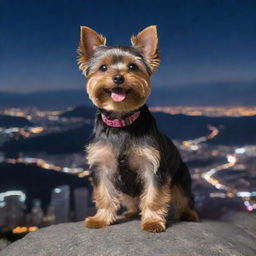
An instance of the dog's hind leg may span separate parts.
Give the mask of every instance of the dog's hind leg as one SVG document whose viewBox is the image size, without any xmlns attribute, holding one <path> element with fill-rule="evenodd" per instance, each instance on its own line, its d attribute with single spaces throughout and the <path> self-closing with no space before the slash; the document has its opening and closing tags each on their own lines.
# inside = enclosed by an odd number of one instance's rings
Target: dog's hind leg
<svg viewBox="0 0 256 256">
<path fill-rule="evenodd" d="M 199 221 L 199 218 L 197 214 L 191 207 L 190 200 L 185 194 L 182 188 L 178 185 L 172 185 L 171 190 L 171 196 L 172 200 L 171 200 L 174 206 L 175 210 L 175 217 L 180 220 L 189 221 L 195 221 L 195 222 Z"/>
<path fill-rule="evenodd" d="M 187 167 L 182 161 L 181 163 L 177 174 L 174 178 L 171 185 L 171 202 L 173 203 L 175 210 L 175 217 L 178 219 L 188 221 L 195 221 L 195 222 L 199 221 L 199 218 L 197 214 L 193 209 L 192 211 L 194 204 L 194 200 L 193 195 L 191 191 L 191 179 L 188 168 Z"/>
</svg>

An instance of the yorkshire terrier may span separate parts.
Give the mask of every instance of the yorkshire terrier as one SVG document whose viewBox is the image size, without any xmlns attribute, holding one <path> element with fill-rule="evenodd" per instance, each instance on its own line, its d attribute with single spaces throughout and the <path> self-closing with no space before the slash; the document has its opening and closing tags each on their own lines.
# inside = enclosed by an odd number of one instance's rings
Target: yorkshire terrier
<svg viewBox="0 0 256 256">
<path fill-rule="evenodd" d="M 156 26 L 149 26 L 136 35 L 131 37 L 132 46 L 120 46 L 112 47 L 106 45 L 106 38 L 90 28 L 82 25 L 80 39 L 78 65 L 87 79 L 87 92 L 91 101 L 98 107 L 92 139 L 86 149 L 88 162 L 93 177 L 94 195 L 97 211 L 96 215 L 85 219 L 85 226 L 89 228 L 101 228 L 112 224 L 116 219 L 118 210 L 121 204 L 127 208 L 123 215 L 128 218 L 141 214 L 141 228 L 146 231 L 153 232 L 161 232 L 165 230 L 169 204 L 173 203 L 175 210 L 175 215 L 178 219 L 192 221 L 199 221 L 198 215 L 192 210 L 194 202 L 191 190 L 191 179 L 189 171 L 172 141 L 158 130 L 155 120 L 145 103 L 151 92 L 151 76 L 158 69 L 160 62 L 157 30 Z"/>
</svg>

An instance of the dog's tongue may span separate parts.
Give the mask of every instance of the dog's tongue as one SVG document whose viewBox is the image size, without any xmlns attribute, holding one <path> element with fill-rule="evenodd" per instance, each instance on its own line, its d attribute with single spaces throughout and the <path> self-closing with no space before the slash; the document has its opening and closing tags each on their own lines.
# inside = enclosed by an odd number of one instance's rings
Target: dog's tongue
<svg viewBox="0 0 256 256">
<path fill-rule="evenodd" d="M 112 91 L 111 92 L 111 97 L 113 101 L 118 102 L 122 102 L 126 97 L 126 91 L 123 89 L 116 89 Z"/>
</svg>

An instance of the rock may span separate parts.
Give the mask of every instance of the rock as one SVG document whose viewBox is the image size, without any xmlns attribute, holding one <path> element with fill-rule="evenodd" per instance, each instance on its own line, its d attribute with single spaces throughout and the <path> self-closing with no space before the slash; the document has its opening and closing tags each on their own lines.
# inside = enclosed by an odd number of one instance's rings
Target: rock
<svg viewBox="0 0 256 256">
<path fill-rule="evenodd" d="M 178 222 L 170 221 L 168 229 L 164 232 L 159 234 L 148 233 L 140 230 L 140 221 L 136 219 L 132 220 L 119 219 L 117 223 L 111 226 L 100 229 L 87 229 L 83 227 L 83 222 L 54 225 L 29 234 L 22 239 L 15 242 L 0 252 L 0 256 L 26 256 L 30 255 L 43 256 L 78 256 L 82 255 L 95 256 L 132 256 L 136 255 L 157 256 L 206 256 L 220 255 L 245 256 L 256 256 L 256 221 L 256 217 L 252 214 L 248 219 L 246 215 L 240 215 L 233 218 L 227 217 L 225 221 L 214 221 L 204 220 L 200 223 L 182 222 Z M 252 222 L 250 226 L 247 222 Z"/>
<path fill-rule="evenodd" d="M 10 243 L 11 242 L 5 239 L 0 239 L 0 251 L 7 247 Z"/>
</svg>

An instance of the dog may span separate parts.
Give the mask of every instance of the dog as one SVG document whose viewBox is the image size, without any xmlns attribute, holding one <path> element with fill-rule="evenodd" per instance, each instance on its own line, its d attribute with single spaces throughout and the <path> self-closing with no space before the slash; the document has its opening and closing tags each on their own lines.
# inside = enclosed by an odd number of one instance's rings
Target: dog
<svg viewBox="0 0 256 256">
<path fill-rule="evenodd" d="M 106 45 L 106 38 L 87 26 L 81 26 L 80 43 L 78 49 L 78 62 L 79 68 L 87 79 L 86 89 L 92 103 L 98 108 L 91 142 L 86 149 L 88 163 L 93 176 L 94 196 L 97 210 L 96 215 L 85 219 L 85 226 L 89 228 L 100 228 L 110 225 L 116 221 L 117 213 L 121 204 L 128 209 L 122 214 L 128 218 L 141 214 L 141 230 L 158 233 L 166 230 L 166 219 L 168 212 L 168 207 L 171 202 L 174 206 L 176 218 L 189 221 L 199 221 L 198 215 L 193 209 L 194 200 L 191 190 L 191 176 L 178 151 L 172 141 L 158 130 L 155 120 L 145 103 L 151 92 L 151 76 L 158 69 L 160 62 L 157 30 L 157 26 L 149 26 L 131 38 L 132 46 L 120 46 L 112 47 Z"/>
</svg>

